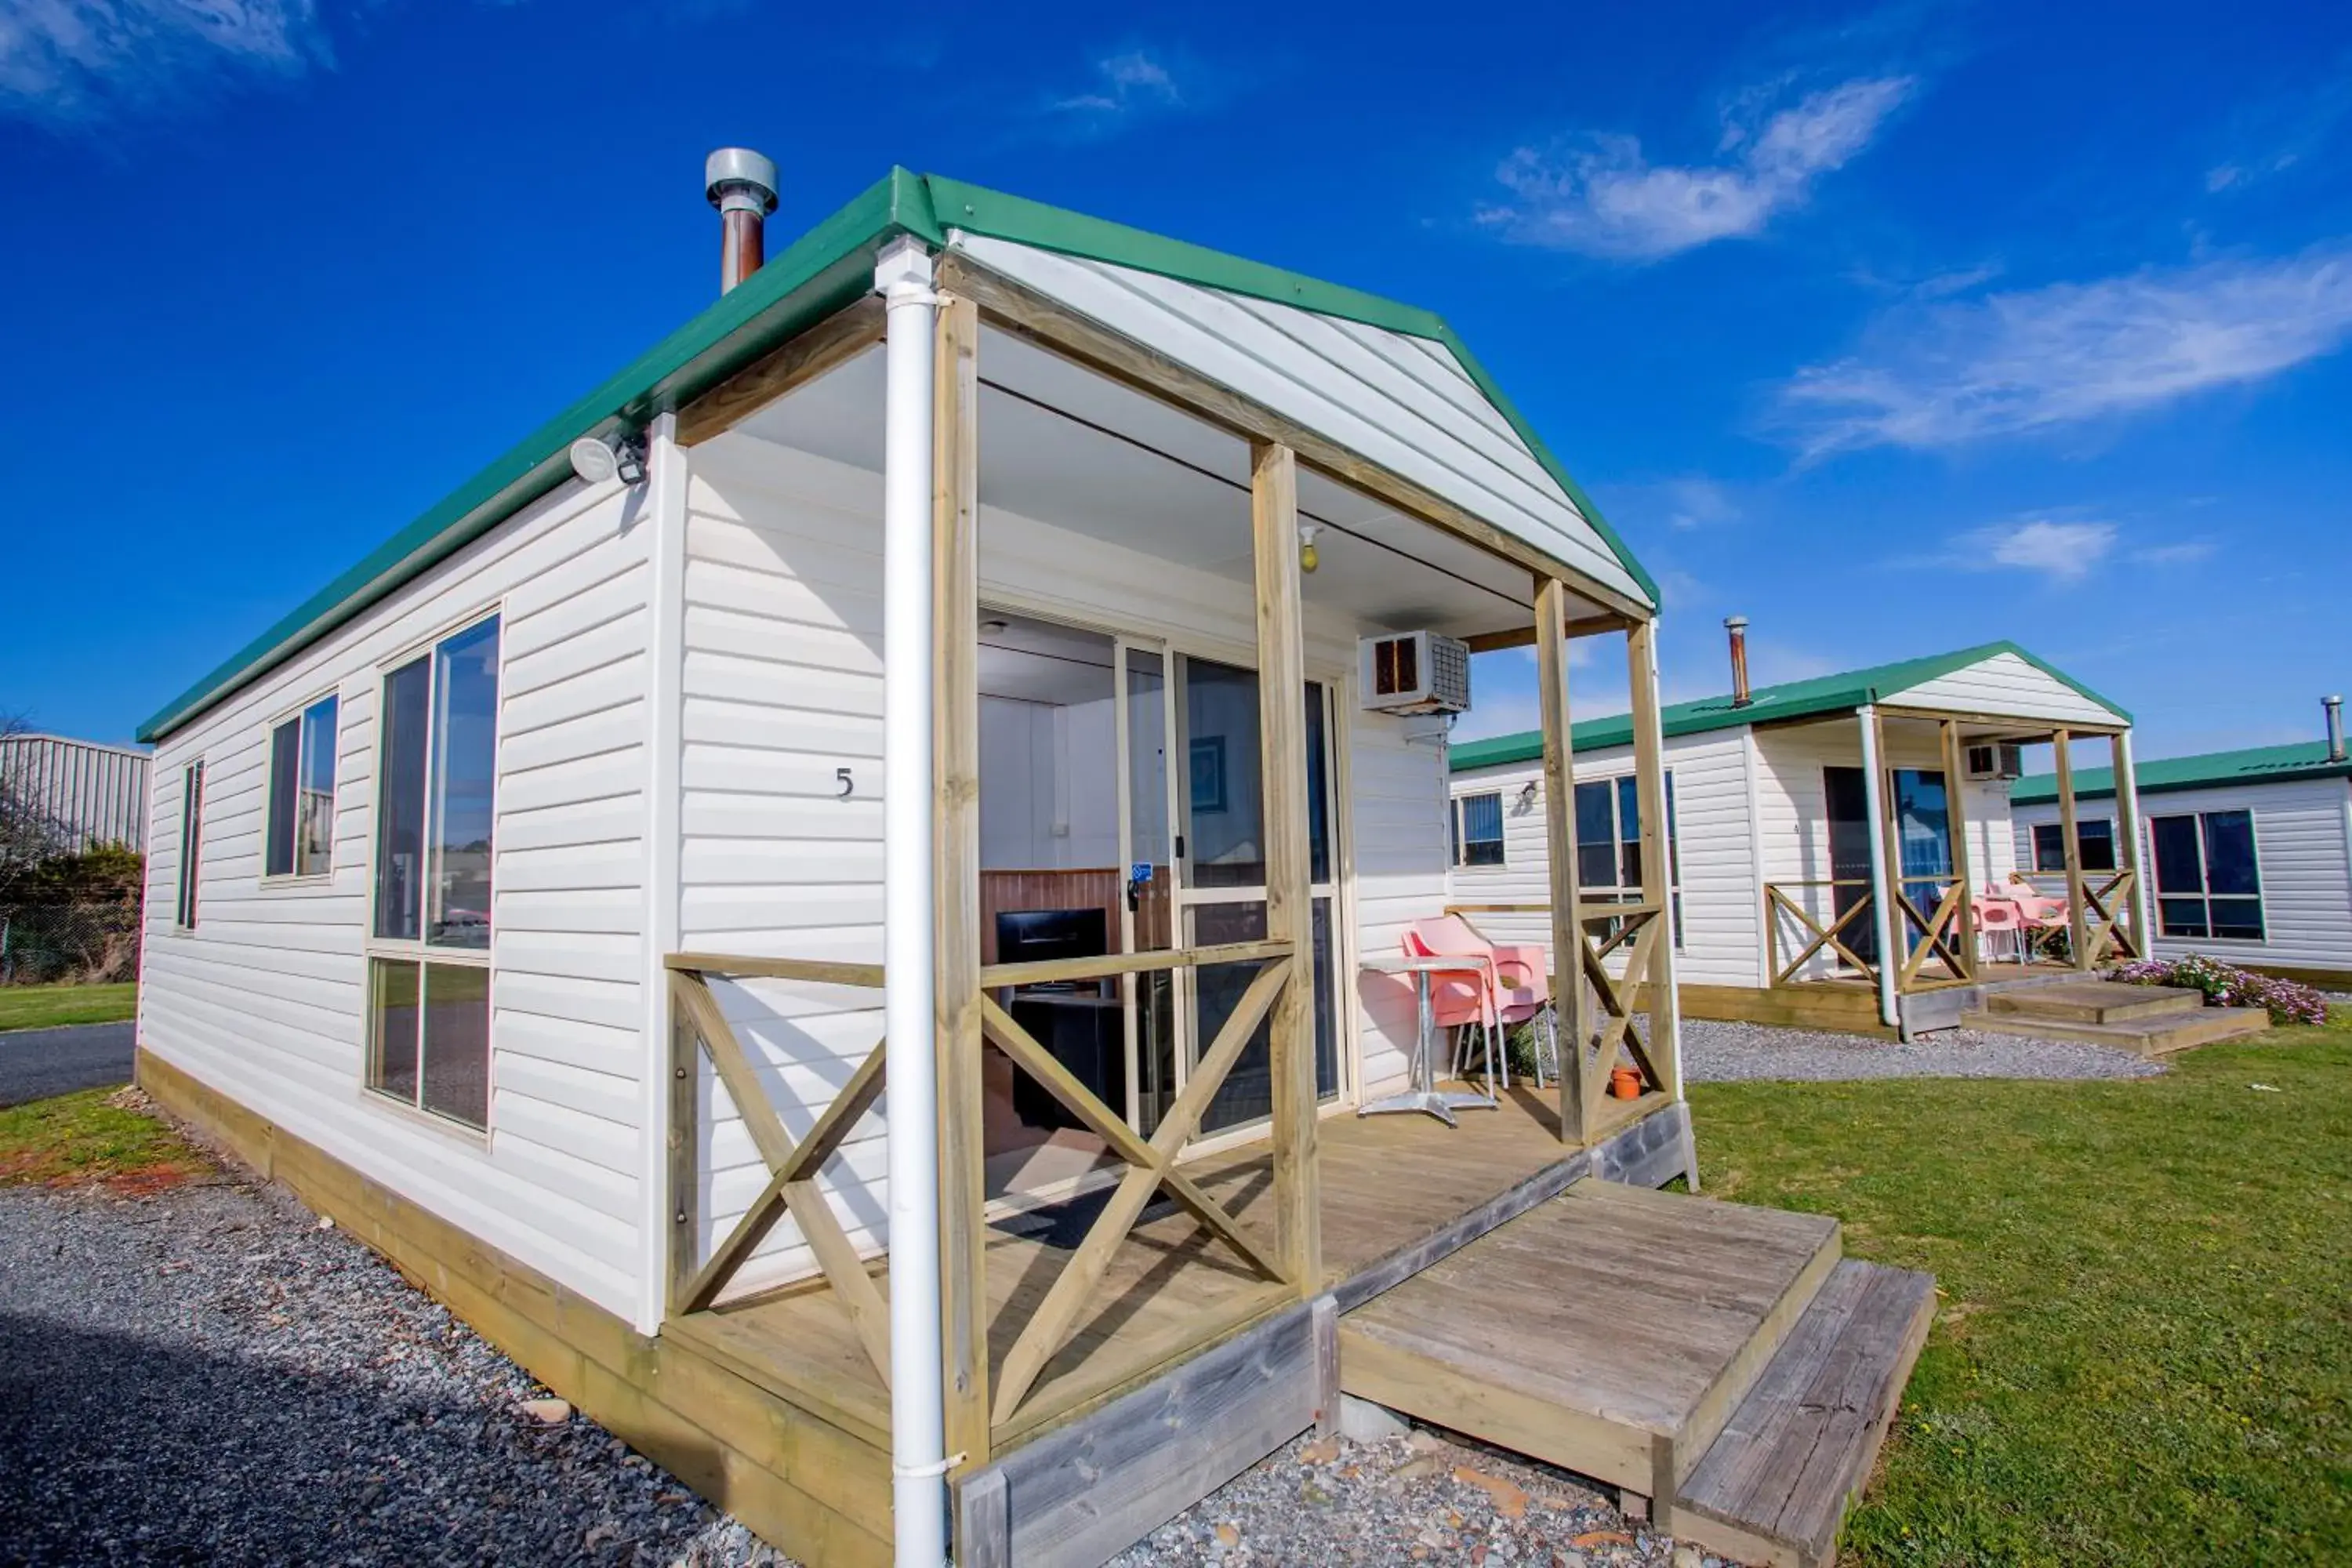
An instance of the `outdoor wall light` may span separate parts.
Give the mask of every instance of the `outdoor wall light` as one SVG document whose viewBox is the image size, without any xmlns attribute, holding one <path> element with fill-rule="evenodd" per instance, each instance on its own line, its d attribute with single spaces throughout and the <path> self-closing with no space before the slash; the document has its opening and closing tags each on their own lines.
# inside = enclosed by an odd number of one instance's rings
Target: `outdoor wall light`
<svg viewBox="0 0 2352 1568">
<path fill-rule="evenodd" d="M 1530 809 L 1534 804 L 1538 792 L 1538 786 L 1535 781 L 1529 780 L 1524 784 L 1517 796 L 1517 806 L 1521 811 Z"/>
<path fill-rule="evenodd" d="M 1315 542 L 1320 525 L 1308 523 L 1298 525 L 1299 547 L 1299 563 L 1302 573 L 1314 574 L 1319 563 L 1319 555 Z"/>
<path fill-rule="evenodd" d="M 642 441 L 621 434 L 610 438 L 584 437 L 573 441 L 569 449 L 570 463 L 575 475 L 585 483 L 593 485 L 613 478 L 632 488 L 646 479 L 645 451 Z"/>
</svg>

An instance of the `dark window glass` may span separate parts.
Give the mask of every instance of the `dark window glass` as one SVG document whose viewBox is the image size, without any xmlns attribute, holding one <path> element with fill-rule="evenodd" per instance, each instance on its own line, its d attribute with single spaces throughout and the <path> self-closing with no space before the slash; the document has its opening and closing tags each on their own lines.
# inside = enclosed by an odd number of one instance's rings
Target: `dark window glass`
<svg viewBox="0 0 2352 1568">
<path fill-rule="evenodd" d="M 372 1003 L 374 1042 L 373 1087 L 410 1104 L 415 1103 L 419 1080 L 420 994 L 419 965 L 413 963 L 378 959 L 373 964 Z"/>
<path fill-rule="evenodd" d="M 175 923 L 184 930 L 196 927 L 200 870 L 203 778 L 202 762 L 185 767 L 183 777 L 183 802 Z"/>
<path fill-rule="evenodd" d="M 479 1128 L 487 1126 L 489 1088 L 489 970 L 479 965 L 427 963 L 425 969 L 423 1016 L 424 1053 L 421 1101 L 424 1110 Z"/>
<path fill-rule="evenodd" d="M 2260 893 L 2252 816 L 2244 810 L 2206 814 L 2202 818 L 2207 893 L 2213 895 L 2255 895 Z"/>
<path fill-rule="evenodd" d="M 1504 822 L 1500 793 L 1484 793 L 1462 797 L 1459 804 L 1459 864 L 1469 866 L 1494 866 L 1505 864 Z"/>
<path fill-rule="evenodd" d="M 300 721 L 297 718 L 276 726 L 271 736 L 264 875 L 273 877 L 292 875 L 295 864 L 296 823 L 299 785 Z"/>
<path fill-rule="evenodd" d="M 300 876 L 323 875 L 331 868 L 338 702 L 332 696 L 313 704 L 302 714 L 299 794 L 295 821 L 294 873 Z"/>
<path fill-rule="evenodd" d="M 1606 889 L 1617 888 L 1619 863 L 1614 809 L 1615 790 L 1612 781 L 1594 781 L 1577 784 L 1574 788 L 1579 887 Z"/>
<path fill-rule="evenodd" d="M 2202 938 L 2210 934 L 2206 922 L 2204 900 L 2200 899 L 2167 897 L 2158 900 L 2163 931 L 2167 936 Z"/>
<path fill-rule="evenodd" d="M 1670 882 L 1678 887 L 1680 882 L 1679 839 L 1675 805 L 1674 774 L 1668 770 L 1664 779 L 1669 857 Z M 1677 931 L 1676 944 L 1680 945 L 1678 900 L 1677 904 Z"/>
<path fill-rule="evenodd" d="M 2149 826 L 2155 863 L 2156 885 L 2159 892 L 2200 895 L 2204 890 L 2200 870 L 2198 823 L 2193 816 L 2151 817 Z"/>
<path fill-rule="evenodd" d="M 2261 901 L 2258 898 L 2217 897 L 2208 900 L 2209 919 L 2214 938 L 2259 942 L 2265 940 Z"/>
<path fill-rule="evenodd" d="M 1619 886 L 1638 889 L 1642 882 L 1638 782 L 1633 774 L 1616 780 L 1620 867 Z"/>
<path fill-rule="evenodd" d="M 2078 844 L 2081 867 L 2086 871 L 2114 871 L 2117 866 L 2113 822 L 2104 819 L 2078 822 Z"/>
<path fill-rule="evenodd" d="M 494 617 L 444 641 L 436 650 L 434 678 L 428 943 L 440 946 L 481 949 L 488 947 L 499 625 Z"/>
<path fill-rule="evenodd" d="M 1324 689 L 1319 683 L 1307 682 L 1305 691 L 1309 842 L 1310 846 L 1310 879 L 1319 885 L 1332 880 L 1328 795 L 1328 785 L 1326 752 Z"/>
<path fill-rule="evenodd" d="M 1261 1022 L 1212 1100 L 1202 1123 L 1204 1131 L 1224 1131 L 1271 1114 L 1270 1022 Z M 1195 1051 L 1205 1051 L 1217 1037 L 1258 972 L 1255 963 L 1204 964 L 1196 971 Z M 1266 932 L 1266 908 L 1262 901 L 1199 904 L 1192 910 L 1192 942 L 1202 946 L 1264 940 Z"/>
<path fill-rule="evenodd" d="M 430 705 L 431 662 L 421 657 L 392 672 L 385 679 L 381 722 L 375 879 L 375 935 L 387 940 L 415 941 L 422 933 L 426 768 Z"/>
<path fill-rule="evenodd" d="M 2032 868 L 2038 872 L 2063 871 L 2063 862 L 2062 825 L 2054 823 L 2035 824 L 2032 828 Z"/>
</svg>

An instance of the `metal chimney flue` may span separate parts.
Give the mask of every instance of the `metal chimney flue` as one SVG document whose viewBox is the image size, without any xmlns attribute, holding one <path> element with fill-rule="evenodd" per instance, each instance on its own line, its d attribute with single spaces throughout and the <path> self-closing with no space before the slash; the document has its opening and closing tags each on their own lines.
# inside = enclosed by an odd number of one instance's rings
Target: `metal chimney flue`
<svg viewBox="0 0 2352 1568">
<path fill-rule="evenodd" d="M 1738 708 L 1748 706 L 1751 700 L 1747 653 L 1747 618 L 1742 616 L 1731 616 L 1723 622 L 1727 634 L 1732 682 L 1732 707 Z"/>
<path fill-rule="evenodd" d="M 2339 695 L 2329 695 L 2323 699 L 2328 762 L 2340 763 L 2347 759 L 2343 711 L 2344 699 Z"/>
<path fill-rule="evenodd" d="M 710 153 L 706 163 L 707 199 L 722 214 L 722 292 L 730 290 L 763 265 L 763 219 L 777 205 L 777 167 L 772 160 L 747 148 L 723 148 Z"/>
</svg>

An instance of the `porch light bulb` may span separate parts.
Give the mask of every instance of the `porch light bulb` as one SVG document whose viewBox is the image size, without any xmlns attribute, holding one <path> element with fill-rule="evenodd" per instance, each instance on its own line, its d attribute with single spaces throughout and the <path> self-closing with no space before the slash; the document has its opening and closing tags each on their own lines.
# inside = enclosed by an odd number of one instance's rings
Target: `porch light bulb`
<svg viewBox="0 0 2352 1568">
<path fill-rule="evenodd" d="M 1301 524 L 1298 530 L 1300 544 L 1299 563 L 1302 573 L 1311 574 L 1316 571 L 1320 561 L 1315 540 L 1319 525 Z"/>
<path fill-rule="evenodd" d="M 572 443 L 569 452 L 571 465 L 576 476 L 584 483 L 593 485 L 614 477 L 617 467 L 616 456 L 613 448 L 603 440 L 593 437 L 583 437 Z"/>
</svg>

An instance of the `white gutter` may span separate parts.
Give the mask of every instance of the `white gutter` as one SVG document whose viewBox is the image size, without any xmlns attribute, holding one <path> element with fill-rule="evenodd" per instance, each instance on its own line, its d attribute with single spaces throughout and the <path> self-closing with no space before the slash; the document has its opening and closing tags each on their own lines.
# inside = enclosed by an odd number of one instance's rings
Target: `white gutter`
<svg viewBox="0 0 2352 1568">
<path fill-rule="evenodd" d="M 1666 922 L 1663 950 L 1667 978 L 1658 1012 L 1663 1016 L 1674 1057 L 1672 1070 L 1677 1102 L 1687 1100 L 1681 1065 L 1681 1023 L 1675 925 L 1675 861 L 1678 847 L 1674 841 L 1675 826 L 1671 809 L 1660 824 L 1659 842 L 1665 862 L 1656 868 L 1659 885 L 1665 892 L 1665 907 L 1659 917 Z M 1663 732 L 1663 704 L 1655 699 L 1660 689 L 1656 652 L 1658 619 L 1654 616 L 1647 647 L 1650 745 L 1656 757 L 1660 774 L 1660 801 L 1665 802 L 1668 768 Z M 1695 1156 L 1691 1163 L 1691 1190 L 1696 1190 Z"/>
<path fill-rule="evenodd" d="M 680 1194 L 670 1191 L 667 1139 L 672 1107 L 672 999 L 666 956 L 679 950 L 681 943 L 681 798 L 685 541 L 690 468 L 688 450 L 677 443 L 675 414 L 658 415 L 647 431 L 648 483 L 643 494 L 624 500 L 623 525 L 644 531 L 648 562 L 647 775 L 644 834 L 643 986 L 646 1074 L 641 1086 L 643 1140 L 643 1282 L 636 1326 L 646 1335 L 657 1333 L 668 1309 L 669 1254 Z M 688 1053 L 688 1070 L 701 1073 L 698 1053 Z"/>
<path fill-rule="evenodd" d="M 936 297 L 929 252 L 917 241 L 902 237 L 879 256 L 874 279 L 887 304 L 884 507 L 885 640 L 885 980 L 890 1382 L 895 1561 L 899 1568 L 939 1568 L 947 1562 L 947 1502 L 939 1226 L 938 1089 L 935 1056 L 933 803 L 934 799 L 932 495 Z"/>
<path fill-rule="evenodd" d="M 2128 729 L 2117 736 L 2113 758 L 2118 773 L 2114 782 L 2116 808 L 2116 832 L 2119 835 L 2126 830 L 2126 815 L 2133 852 L 2130 863 L 2136 869 L 2133 892 L 2135 931 L 2142 945 L 2142 958 L 2152 958 L 2155 938 L 2152 883 L 2154 875 L 2151 846 L 2147 836 L 2137 785 L 2137 766 Z M 2352 839 L 2347 839 L 2347 850 L 2352 853 Z"/>
<path fill-rule="evenodd" d="M 1869 823 L 1869 869 L 1876 945 L 1879 1006 L 1883 1025 L 1898 1027 L 1899 1016 L 1896 992 L 1897 973 L 1901 961 L 1895 948 L 1889 868 L 1885 863 L 1885 804 L 1874 705 L 1864 705 L 1857 710 L 1861 734 L 1861 750 L 1865 788 L 1865 806 Z"/>
</svg>

